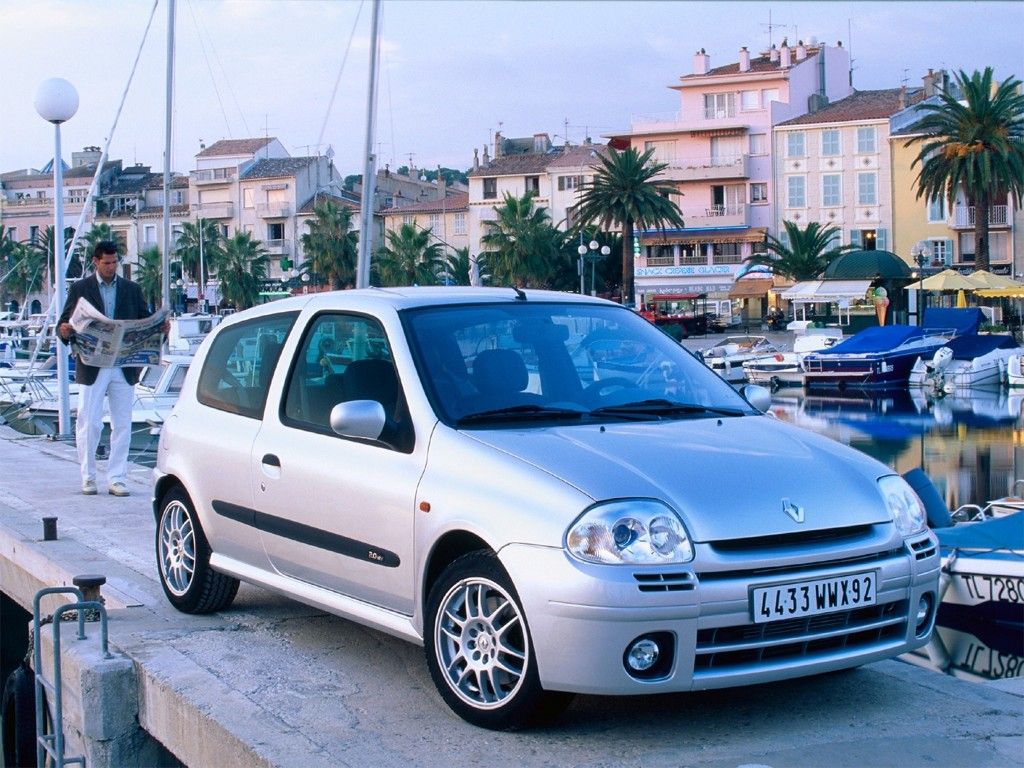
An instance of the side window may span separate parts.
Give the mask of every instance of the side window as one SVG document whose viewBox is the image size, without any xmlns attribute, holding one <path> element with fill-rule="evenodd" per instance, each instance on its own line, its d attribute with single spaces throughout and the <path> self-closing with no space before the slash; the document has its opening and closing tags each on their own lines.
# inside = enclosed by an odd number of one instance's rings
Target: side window
<svg viewBox="0 0 1024 768">
<path fill-rule="evenodd" d="M 312 321 L 300 347 L 287 389 L 283 418 L 289 425 L 308 430 L 332 434 L 329 421 L 331 411 L 337 403 L 354 400 L 375 400 L 383 405 L 387 422 L 380 440 L 402 451 L 411 450 L 412 434 L 390 347 L 383 329 L 375 320 L 361 316 L 326 312 Z"/>
<path fill-rule="evenodd" d="M 262 417 L 269 386 L 284 340 L 295 321 L 296 313 L 262 317 L 222 329 L 214 339 L 200 375 L 197 388 L 197 397 L 200 402 L 210 407 L 258 419 Z"/>
</svg>

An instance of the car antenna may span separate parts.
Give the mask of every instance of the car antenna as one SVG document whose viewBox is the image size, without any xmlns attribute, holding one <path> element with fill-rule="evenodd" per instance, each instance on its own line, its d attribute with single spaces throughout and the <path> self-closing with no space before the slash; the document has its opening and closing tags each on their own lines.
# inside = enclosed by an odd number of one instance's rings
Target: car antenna
<svg viewBox="0 0 1024 768">
<path fill-rule="evenodd" d="M 525 293 L 522 289 L 517 286 L 512 285 L 512 289 L 515 291 L 517 300 L 526 301 L 527 297 Z"/>
</svg>

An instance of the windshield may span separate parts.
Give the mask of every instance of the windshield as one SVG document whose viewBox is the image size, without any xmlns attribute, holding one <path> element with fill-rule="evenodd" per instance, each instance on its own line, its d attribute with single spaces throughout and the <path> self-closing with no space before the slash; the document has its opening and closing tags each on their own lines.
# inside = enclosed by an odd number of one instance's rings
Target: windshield
<svg viewBox="0 0 1024 768">
<path fill-rule="evenodd" d="M 505 304 L 439 306 L 411 310 L 402 314 L 424 386 L 441 420 L 454 426 L 472 427 L 530 423 L 544 424 L 556 420 L 655 420 L 755 413 L 740 395 L 667 335 L 626 308 L 605 304 L 516 302 Z"/>
</svg>

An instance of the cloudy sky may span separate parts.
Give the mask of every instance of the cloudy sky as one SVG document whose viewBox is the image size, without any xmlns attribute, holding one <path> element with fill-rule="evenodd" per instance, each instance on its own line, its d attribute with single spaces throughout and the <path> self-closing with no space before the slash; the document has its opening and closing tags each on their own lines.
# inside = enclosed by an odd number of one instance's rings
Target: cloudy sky
<svg viewBox="0 0 1024 768">
<path fill-rule="evenodd" d="M 382 164 L 466 168 L 498 129 L 510 137 L 543 132 L 575 142 L 628 128 L 633 114 L 670 113 L 678 108 L 677 94 L 666 87 L 691 71 L 694 51 L 705 47 L 714 66 L 735 62 L 743 44 L 756 53 L 783 38 L 841 42 L 852 51 L 854 84 L 859 90 L 918 85 L 928 67 L 971 70 L 994 66 L 997 77 L 1024 76 L 1021 31 L 1024 27 L 1024 2 L 622 2 L 583 0 L 383 0 L 382 51 L 376 148 Z M 189 171 L 201 142 L 269 135 L 278 137 L 293 156 L 332 146 L 342 174 L 362 171 L 371 4 L 360 0 L 177 0 L 172 168 Z M 154 5 L 153 0 L 0 0 L 0 172 L 44 165 L 53 150 L 53 132 L 32 106 L 39 83 L 49 77 L 64 77 L 73 83 L 81 96 L 78 114 L 61 129 L 66 160 L 73 149 L 105 143 Z M 167 0 L 159 1 L 111 146 L 111 157 L 163 168 Z"/>
</svg>

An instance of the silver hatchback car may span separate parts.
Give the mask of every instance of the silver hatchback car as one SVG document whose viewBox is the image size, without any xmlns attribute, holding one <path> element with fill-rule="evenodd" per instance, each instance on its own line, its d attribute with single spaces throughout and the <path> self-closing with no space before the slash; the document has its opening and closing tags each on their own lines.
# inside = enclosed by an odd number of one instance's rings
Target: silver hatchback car
<svg viewBox="0 0 1024 768">
<path fill-rule="evenodd" d="M 157 561 L 164 590 L 173 606 L 194 614 L 228 607 L 242 579 L 425 646 L 428 668 L 444 701 L 462 718 L 488 728 L 516 728 L 555 713 L 575 693 L 631 695 L 737 686 L 837 670 L 901 654 L 928 642 L 935 614 L 940 558 L 919 500 L 900 475 L 861 453 L 764 415 L 764 389 L 735 390 L 669 337 L 625 307 L 587 297 L 518 289 L 406 288 L 347 291 L 283 300 L 230 316 L 203 342 L 160 440 L 154 495 Z"/>
</svg>

